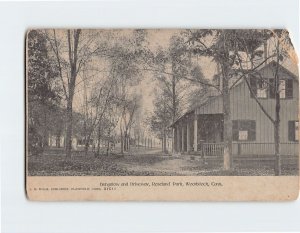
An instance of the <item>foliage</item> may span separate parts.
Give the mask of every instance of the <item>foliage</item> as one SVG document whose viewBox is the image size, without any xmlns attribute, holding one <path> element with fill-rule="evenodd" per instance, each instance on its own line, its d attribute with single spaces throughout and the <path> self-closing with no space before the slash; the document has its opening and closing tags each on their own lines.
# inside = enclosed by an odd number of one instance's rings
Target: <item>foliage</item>
<svg viewBox="0 0 300 233">
<path fill-rule="evenodd" d="M 28 48 L 27 60 L 28 64 L 27 76 L 28 94 L 28 131 L 30 139 L 29 144 L 29 153 L 40 153 L 47 144 L 46 134 L 51 130 L 55 130 L 57 127 L 61 127 L 61 123 L 62 119 L 57 109 L 61 98 L 59 89 L 56 84 L 58 74 L 57 69 L 48 53 L 48 47 L 46 39 L 38 30 L 30 30 L 28 34 L 27 42 Z M 52 120 L 49 120 L 50 115 Z"/>
<path fill-rule="evenodd" d="M 48 105 L 54 105 L 58 103 L 60 99 L 60 92 L 59 88 L 55 85 L 56 79 L 58 75 L 57 68 L 53 62 L 52 58 L 48 55 L 48 51 L 47 42 L 45 36 L 37 30 L 32 30 L 28 32 L 27 44 L 28 43 L 28 77 L 28 89 L 29 101 L 38 101 L 41 103 Z"/>
<path fill-rule="evenodd" d="M 169 126 L 172 124 L 172 111 L 166 106 L 170 103 L 167 98 L 168 94 L 165 92 L 163 93 L 157 96 L 157 97 L 154 101 L 154 111 L 152 115 L 149 120 L 150 127 L 153 132 L 155 132 L 158 138 L 162 139 L 171 133 Z"/>
</svg>

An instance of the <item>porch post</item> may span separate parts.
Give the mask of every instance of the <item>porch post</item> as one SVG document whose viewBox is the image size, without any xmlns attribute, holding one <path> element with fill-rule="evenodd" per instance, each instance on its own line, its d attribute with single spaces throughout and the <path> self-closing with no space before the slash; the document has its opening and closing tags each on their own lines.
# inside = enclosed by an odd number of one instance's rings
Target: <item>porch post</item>
<svg viewBox="0 0 300 233">
<path fill-rule="evenodd" d="M 190 138 L 190 128 L 189 119 L 187 122 L 187 152 L 190 152 L 191 151 Z"/>
<path fill-rule="evenodd" d="M 185 129 L 184 124 L 183 122 L 181 129 L 182 127 L 182 133 L 181 137 L 182 135 L 182 140 L 181 151 L 184 152 L 185 151 L 184 138 L 184 127 Z"/>
<path fill-rule="evenodd" d="M 176 144 L 175 135 L 175 127 L 173 127 L 172 130 L 172 137 L 173 135 L 172 140 L 172 152 L 174 153 L 176 151 L 176 147 L 175 142 Z"/>
<path fill-rule="evenodd" d="M 199 115 L 195 114 L 194 119 L 194 140 L 193 145 L 194 143 L 194 151 L 197 151 L 198 141 L 197 137 L 198 133 L 197 130 L 198 132 L 198 123 L 197 125 L 198 121 L 198 116 Z"/>
<path fill-rule="evenodd" d="M 180 127 L 179 129 L 180 125 L 178 123 L 176 130 L 177 135 L 176 140 L 177 140 L 176 145 L 176 151 L 179 152 L 181 151 L 180 142 Z"/>
</svg>

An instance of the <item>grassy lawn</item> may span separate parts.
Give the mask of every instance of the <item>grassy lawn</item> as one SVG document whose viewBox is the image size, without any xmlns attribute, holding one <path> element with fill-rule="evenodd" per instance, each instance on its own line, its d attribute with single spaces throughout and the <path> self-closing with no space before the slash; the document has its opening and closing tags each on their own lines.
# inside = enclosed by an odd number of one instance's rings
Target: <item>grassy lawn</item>
<svg viewBox="0 0 300 233">
<path fill-rule="evenodd" d="M 273 164 L 275 163 L 271 161 L 236 161 L 233 171 L 229 172 L 223 171 L 221 159 L 213 159 L 204 161 L 200 159 L 193 160 L 190 156 L 185 155 L 179 156 L 160 155 L 159 153 L 151 153 L 139 154 L 135 153 L 135 155 L 127 154 L 123 156 L 117 154 L 108 156 L 103 155 L 96 158 L 91 154 L 85 155 L 81 152 L 74 154 L 71 159 L 66 160 L 63 151 L 54 151 L 37 156 L 29 156 L 28 161 L 28 169 L 29 175 L 36 176 L 170 176 L 174 175 L 183 176 L 225 176 L 229 175 L 236 176 L 250 176 L 256 175 L 260 176 L 267 175 L 274 175 Z M 298 175 L 298 170 L 297 161 L 283 162 L 282 169 L 282 175 Z"/>
</svg>

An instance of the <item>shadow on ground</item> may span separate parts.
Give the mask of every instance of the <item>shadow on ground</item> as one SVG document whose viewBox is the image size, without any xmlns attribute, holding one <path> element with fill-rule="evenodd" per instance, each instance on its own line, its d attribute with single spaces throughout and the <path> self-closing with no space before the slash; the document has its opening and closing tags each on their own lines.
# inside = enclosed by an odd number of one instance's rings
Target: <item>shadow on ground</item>
<svg viewBox="0 0 300 233">
<path fill-rule="evenodd" d="M 206 160 L 191 157 L 187 155 L 178 156 L 162 155 L 158 152 L 154 153 L 116 155 L 118 154 L 104 155 L 96 157 L 90 152 L 87 156 L 83 153 L 74 153 L 71 159 L 66 159 L 63 151 L 48 151 L 42 155 L 28 156 L 28 175 L 33 176 L 270 176 L 274 175 L 274 161 L 270 160 L 255 160 L 235 161 L 233 170 L 229 172 L 222 170 L 222 159 L 218 158 Z M 298 175 L 298 161 L 290 162 L 283 162 L 282 169 L 282 175 Z"/>
</svg>

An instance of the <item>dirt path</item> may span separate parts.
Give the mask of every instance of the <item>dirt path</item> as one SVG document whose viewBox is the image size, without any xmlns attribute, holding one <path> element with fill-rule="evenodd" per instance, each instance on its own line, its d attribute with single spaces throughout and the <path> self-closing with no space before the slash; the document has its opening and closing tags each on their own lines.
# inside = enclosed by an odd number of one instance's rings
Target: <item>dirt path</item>
<svg viewBox="0 0 300 233">
<path fill-rule="evenodd" d="M 140 163 L 138 162 L 133 163 L 135 164 L 128 162 L 123 163 L 123 167 L 130 171 L 141 172 L 152 172 L 159 173 L 161 172 L 176 175 L 188 175 L 186 176 L 197 175 L 198 171 L 197 167 L 201 166 L 202 163 L 199 161 L 190 160 L 187 158 L 172 157 L 166 156 L 162 156 L 156 155 L 157 159 L 157 161 L 152 164 L 147 164 L 143 163 L 143 157 L 150 156 L 154 156 L 152 155 L 139 155 Z"/>
</svg>

